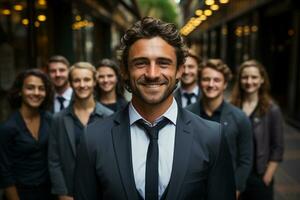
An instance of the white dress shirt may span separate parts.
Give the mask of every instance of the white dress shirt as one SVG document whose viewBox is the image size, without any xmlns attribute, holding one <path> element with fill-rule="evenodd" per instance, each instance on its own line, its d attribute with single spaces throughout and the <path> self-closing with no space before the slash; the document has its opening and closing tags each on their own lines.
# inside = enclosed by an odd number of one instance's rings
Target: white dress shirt
<svg viewBox="0 0 300 200">
<path fill-rule="evenodd" d="M 197 84 L 191 92 L 187 92 L 187 91 L 181 88 L 180 87 L 181 97 L 182 103 L 182 107 L 186 107 L 187 105 L 187 98 L 182 94 L 187 93 L 192 93 L 196 94 L 191 98 L 191 103 L 195 103 L 196 102 L 198 98 L 199 90 L 200 90 L 198 85 Z"/>
<path fill-rule="evenodd" d="M 71 87 L 70 87 L 61 95 L 57 95 L 59 94 L 55 93 L 54 100 L 54 113 L 59 112 L 60 110 L 60 103 L 57 98 L 57 96 L 61 96 L 65 98 L 64 103 L 63 101 L 64 107 L 64 108 L 68 107 L 71 101 L 72 97 L 73 91 Z"/>
<path fill-rule="evenodd" d="M 159 131 L 158 143 L 159 149 L 159 164 L 158 168 L 159 172 L 159 200 L 163 194 L 169 183 L 171 175 L 173 160 L 174 148 L 175 140 L 176 122 L 178 111 L 177 103 L 174 98 L 172 103 L 168 110 L 161 116 L 157 119 L 155 121 L 153 125 L 145 119 L 143 120 L 151 126 L 155 126 L 163 117 L 168 118 L 171 122 Z M 143 119 L 141 115 L 137 112 L 131 102 L 129 108 L 130 129 L 131 133 L 132 162 L 135 182 L 137 190 L 142 197 L 145 198 L 145 185 L 146 163 L 147 152 L 150 140 L 144 130 L 137 126 L 135 122 L 140 119 Z"/>
</svg>

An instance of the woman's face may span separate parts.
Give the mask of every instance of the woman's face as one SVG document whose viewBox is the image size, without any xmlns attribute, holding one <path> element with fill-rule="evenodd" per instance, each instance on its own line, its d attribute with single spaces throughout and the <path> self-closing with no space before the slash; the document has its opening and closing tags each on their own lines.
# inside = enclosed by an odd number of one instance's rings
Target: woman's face
<svg viewBox="0 0 300 200">
<path fill-rule="evenodd" d="M 100 88 L 103 92 L 108 93 L 114 91 L 116 87 L 117 81 L 117 77 L 113 69 L 109 67 L 104 66 L 97 69 L 98 73 L 98 84 Z"/>
<path fill-rule="evenodd" d="M 241 77 L 240 82 L 242 90 L 247 94 L 251 94 L 258 93 L 259 90 L 264 81 L 264 80 L 262 77 L 258 68 L 253 66 L 249 66 L 249 67 L 244 68 L 241 73 Z"/>
<path fill-rule="evenodd" d="M 46 91 L 45 86 L 41 78 L 38 77 L 33 75 L 30 75 L 24 79 L 23 86 L 21 91 L 22 101 L 22 106 L 25 106 L 23 105 L 33 108 L 39 108 L 45 99 L 46 95 Z"/>
</svg>

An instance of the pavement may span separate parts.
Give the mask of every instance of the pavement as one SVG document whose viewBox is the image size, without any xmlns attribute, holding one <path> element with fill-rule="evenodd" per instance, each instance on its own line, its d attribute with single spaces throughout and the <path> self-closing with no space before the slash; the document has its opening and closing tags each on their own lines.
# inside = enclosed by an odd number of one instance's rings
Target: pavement
<svg viewBox="0 0 300 200">
<path fill-rule="evenodd" d="M 275 200 L 300 200 L 300 130 L 294 128 L 286 123 L 285 128 L 285 133 L 284 137 L 285 143 L 284 160 L 279 166 L 278 170 L 276 171 L 275 178 Z"/>
</svg>

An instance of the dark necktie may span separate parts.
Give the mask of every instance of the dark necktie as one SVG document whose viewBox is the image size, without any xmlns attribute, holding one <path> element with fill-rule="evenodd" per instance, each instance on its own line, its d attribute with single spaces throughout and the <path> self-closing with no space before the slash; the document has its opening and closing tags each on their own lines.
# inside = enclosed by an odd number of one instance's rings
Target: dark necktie
<svg viewBox="0 0 300 200">
<path fill-rule="evenodd" d="M 65 98 L 61 96 L 57 96 L 57 100 L 59 101 L 60 105 L 60 110 L 64 109 L 64 104 Z"/>
<path fill-rule="evenodd" d="M 193 96 L 194 98 L 195 94 L 193 93 L 183 93 L 184 96 L 187 100 L 187 105 L 189 105 L 193 102 L 191 102 Z"/>
<path fill-rule="evenodd" d="M 146 168 L 145 189 L 145 200 L 158 200 L 158 189 L 159 185 L 158 176 L 159 178 L 158 169 L 158 160 L 159 156 L 158 141 L 158 134 L 160 129 L 161 129 L 169 123 L 169 121 L 167 118 L 163 118 L 159 123 L 152 127 L 149 126 L 141 119 L 137 121 L 137 125 L 144 129 L 148 136 L 150 140 L 147 153 Z"/>
</svg>

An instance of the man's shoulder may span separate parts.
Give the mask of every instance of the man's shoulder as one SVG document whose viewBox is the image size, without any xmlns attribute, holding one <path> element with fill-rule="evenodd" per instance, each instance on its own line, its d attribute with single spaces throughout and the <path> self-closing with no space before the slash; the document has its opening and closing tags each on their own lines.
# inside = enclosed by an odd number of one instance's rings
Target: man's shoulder
<svg viewBox="0 0 300 200">
<path fill-rule="evenodd" d="M 221 128 L 220 124 L 216 122 L 208 120 L 205 119 L 195 114 L 188 110 L 184 109 L 182 109 L 182 113 L 186 119 L 190 120 L 189 125 L 192 128 L 195 133 L 195 134 L 199 134 L 204 137 L 209 137 L 213 136 L 214 137 L 218 137 L 220 136 Z"/>
<path fill-rule="evenodd" d="M 115 120 L 118 114 L 119 113 L 115 113 L 109 116 L 96 121 L 88 126 L 86 130 L 86 137 L 91 139 L 101 137 L 108 134 L 115 125 Z"/>
<path fill-rule="evenodd" d="M 244 112 L 239 108 L 235 106 L 230 103 L 226 102 L 224 102 L 224 109 L 232 113 L 232 115 L 234 115 L 237 120 L 240 119 L 248 119 L 248 118 Z"/>
</svg>

